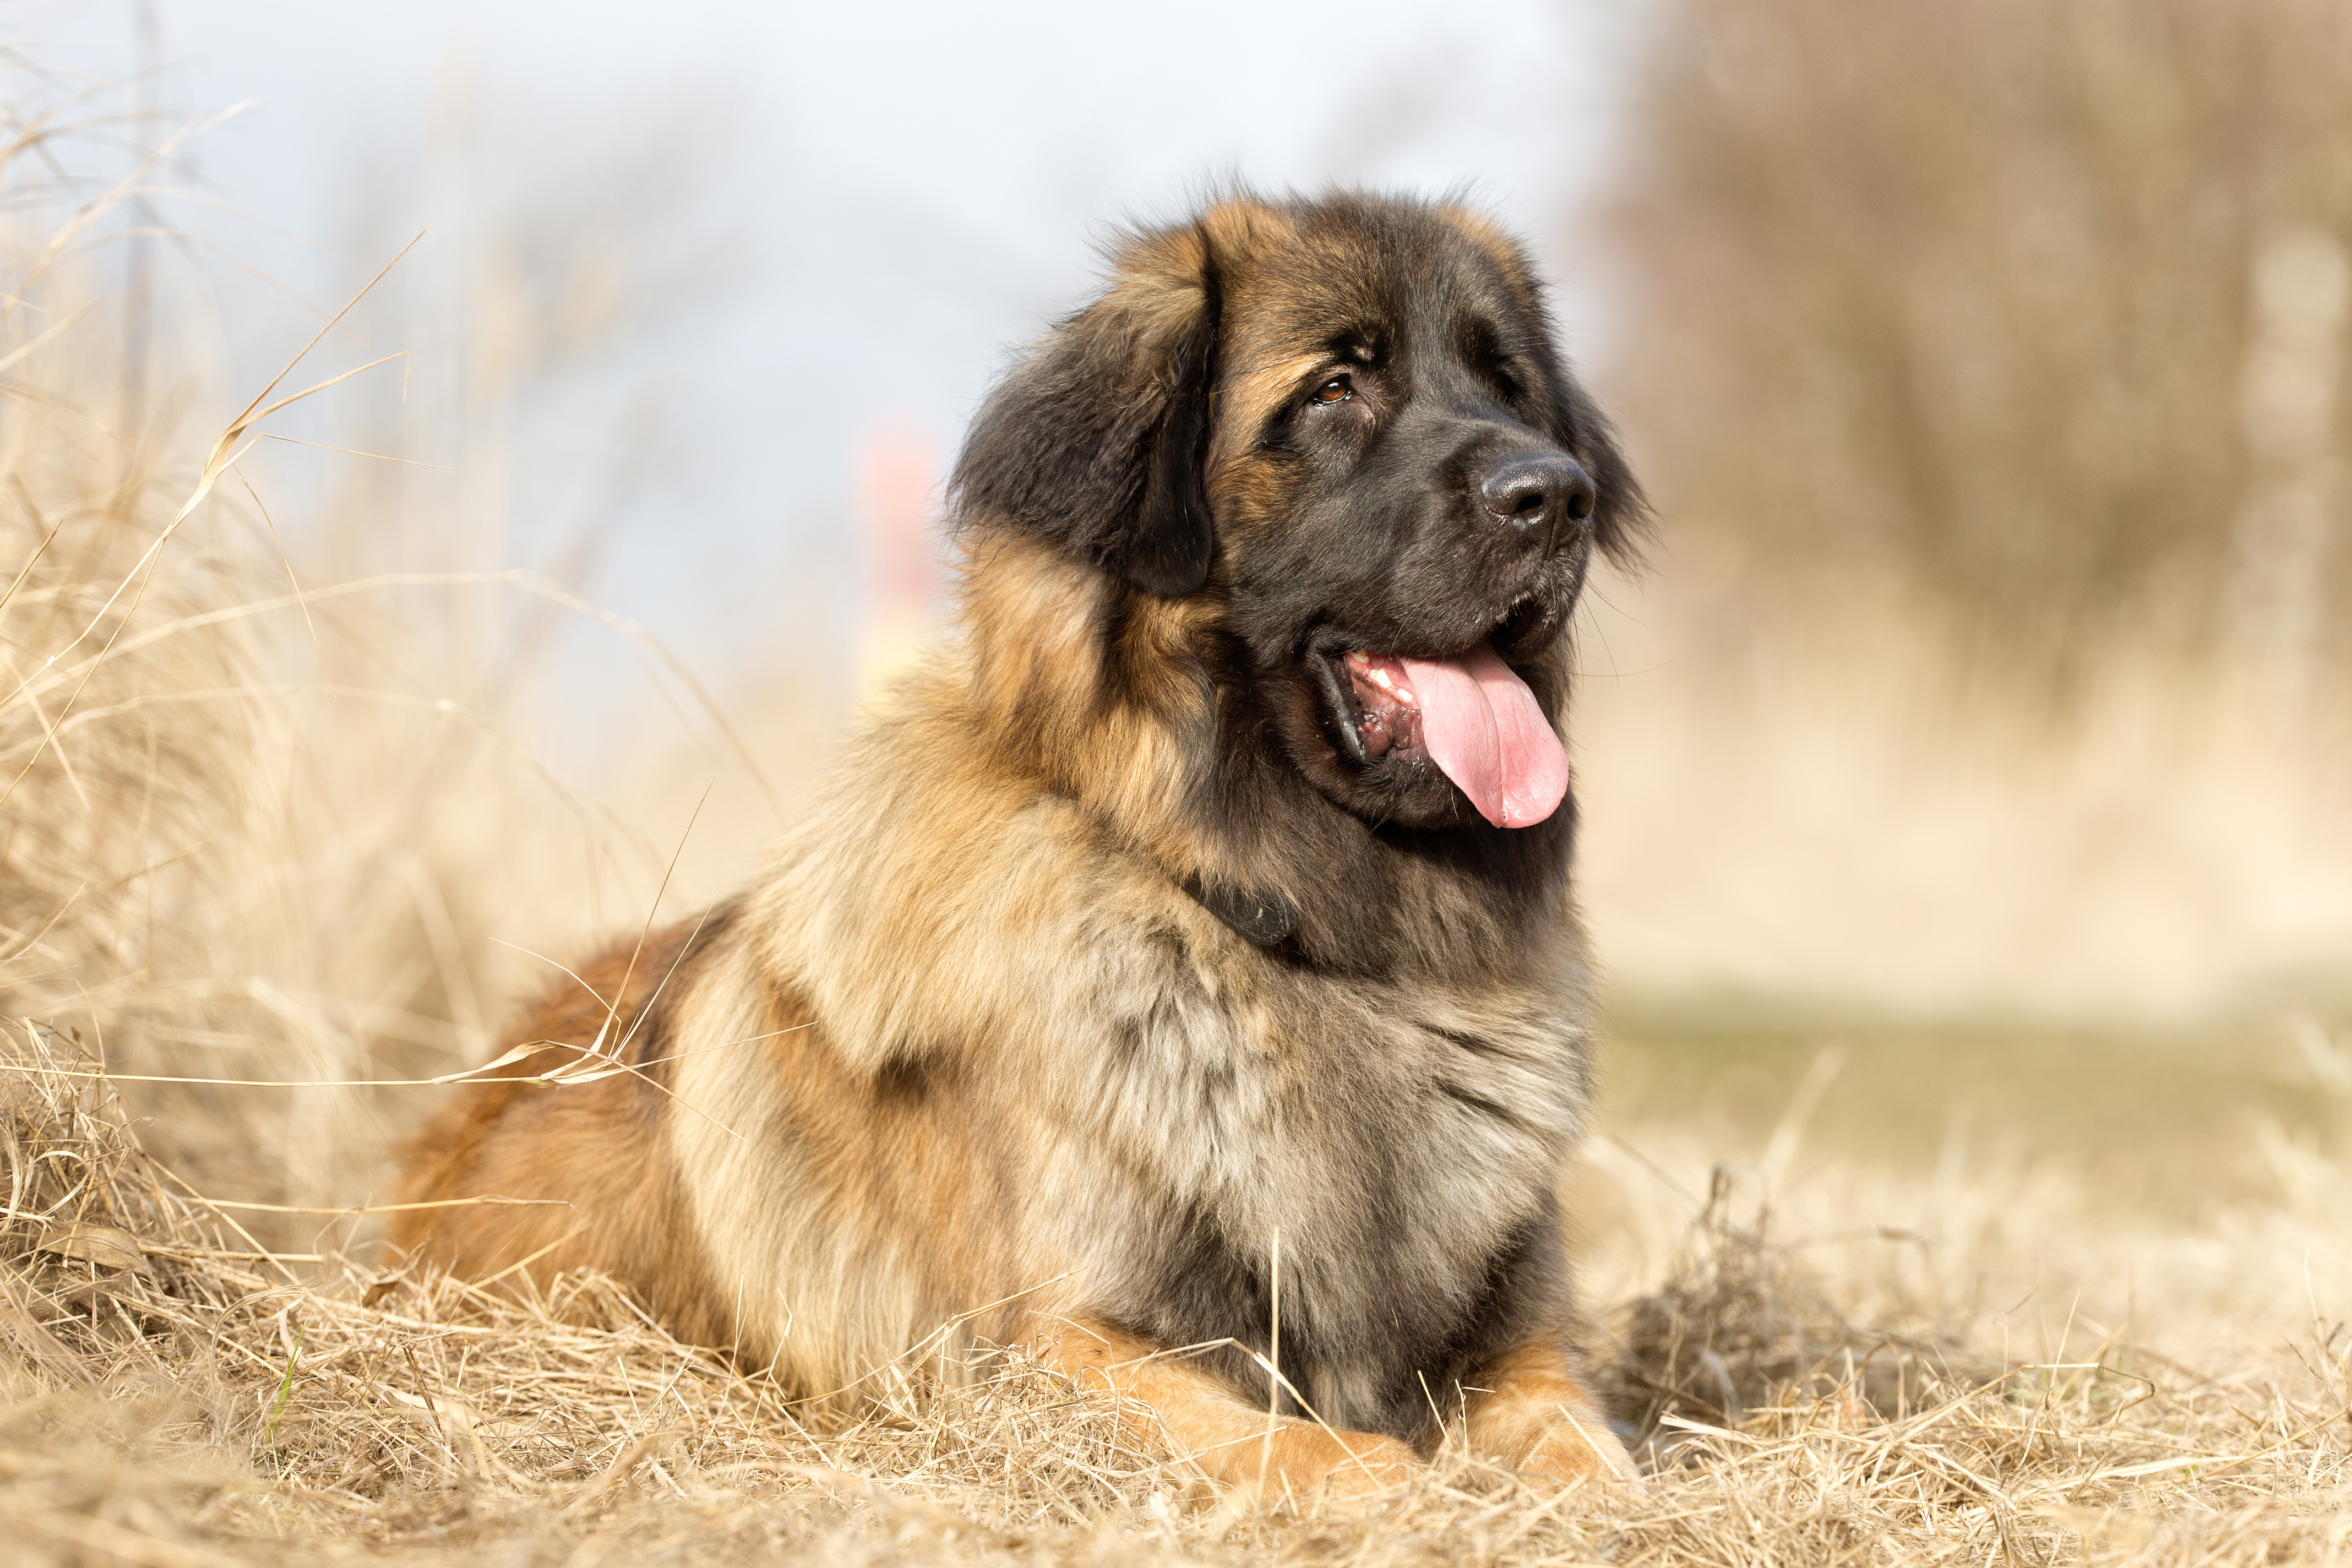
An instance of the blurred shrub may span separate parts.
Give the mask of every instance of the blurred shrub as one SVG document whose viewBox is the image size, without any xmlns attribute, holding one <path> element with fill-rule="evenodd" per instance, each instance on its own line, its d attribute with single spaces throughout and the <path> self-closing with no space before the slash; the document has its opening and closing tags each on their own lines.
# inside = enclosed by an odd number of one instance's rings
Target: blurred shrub
<svg viewBox="0 0 2352 1568">
<path fill-rule="evenodd" d="M 1617 216 L 1637 298 L 1618 387 L 1678 551 L 1721 595 L 1713 631 L 1735 641 L 1784 614 L 1832 637 L 1870 605 L 1933 627 L 1971 673 L 2015 677 L 2062 699 L 2112 652 L 2228 664 L 2309 697 L 2345 659 L 2352 573 L 2345 331 L 2352 226 L 2352 5 L 2341 0 L 1680 0 L 1660 26 L 1633 122 L 1630 174 Z"/>
</svg>

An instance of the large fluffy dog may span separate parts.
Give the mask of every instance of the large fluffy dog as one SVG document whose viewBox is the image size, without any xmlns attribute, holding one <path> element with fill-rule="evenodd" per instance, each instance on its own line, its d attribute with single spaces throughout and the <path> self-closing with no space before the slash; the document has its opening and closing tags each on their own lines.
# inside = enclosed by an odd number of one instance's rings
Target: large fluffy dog
<svg viewBox="0 0 2352 1568">
<path fill-rule="evenodd" d="M 1457 1421 L 1474 1449 L 1529 1470 L 1632 1476 L 1579 1373 L 1555 1179 L 1588 1098 L 1588 963 L 1568 883 L 1573 819 L 1561 741 L 1570 615 L 1592 553 L 1624 542 L 1642 504 L 1598 410 L 1563 368 L 1526 257 L 1488 222 L 1461 207 L 1340 194 L 1316 200 L 1236 199 L 1119 244 L 1108 291 L 1036 344 L 980 411 L 950 492 L 964 557 L 960 629 L 867 728 L 817 811 L 746 895 L 588 968 L 518 1036 L 541 1051 L 466 1089 L 415 1145 L 406 1197 L 560 1197 L 569 1205 L 420 1209 L 394 1242 L 465 1272 L 609 1270 L 684 1336 L 734 1351 L 814 1396 L 844 1389 L 956 1319 L 939 1346 L 1023 1343 L 1140 1402 L 1209 1472 L 1239 1484 L 1360 1486 L 1403 1477 Z M 534 1078 L 583 1053 L 632 1069 L 563 1087 Z"/>
</svg>

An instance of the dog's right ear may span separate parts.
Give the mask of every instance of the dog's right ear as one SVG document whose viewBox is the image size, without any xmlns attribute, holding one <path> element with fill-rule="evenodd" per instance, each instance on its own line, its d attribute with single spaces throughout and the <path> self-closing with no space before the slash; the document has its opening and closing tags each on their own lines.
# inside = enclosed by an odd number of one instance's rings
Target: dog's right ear
<svg viewBox="0 0 2352 1568">
<path fill-rule="evenodd" d="M 1140 236 L 1121 248 L 1116 282 L 1104 297 L 1053 329 L 989 395 L 967 436 L 950 489 L 957 526 L 1008 527 L 1043 534 L 1074 555 L 1150 593 L 1173 597 L 1195 593 L 1208 579 L 1214 547 L 1205 475 L 1221 312 L 1218 276 L 1205 227 Z"/>
</svg>

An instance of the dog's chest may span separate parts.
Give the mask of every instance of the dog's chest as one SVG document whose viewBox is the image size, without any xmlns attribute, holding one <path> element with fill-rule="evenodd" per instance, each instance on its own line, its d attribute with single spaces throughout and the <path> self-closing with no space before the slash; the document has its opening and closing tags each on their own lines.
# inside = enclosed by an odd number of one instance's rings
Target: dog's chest
<svg viewBox="0 0 2352 1568">
<path fill-rule="evenodd" d="M 1353 983 L 1297 986 L 1291 994 L 1219 1005 L 1207 997 L 1167 998 L 1147 1014 L 1120 1020 L 1103 1042 L 1096 1071 L 1097 1130 L 1120 1156 L 1145 1163 L 1170 1190 L 1240 1227 L 1287 1221 L 1300 1231 L 1362 1225 L 1380 1198 L 1411 1193 L 1444 1207 L 1486 1209 L 1506 1175 L 1549 1166 L 1574 1132 L 1583 1086 L 1582 1034 L 1569 1019 L 1538 1013 L 1466 1019 L 1437 1005 Z"/>
<path fill-rule="evenodd" d="M 1501 1302 L 1533 1232 L 1552 1226 L 1552 1182 L 1583 1107 L 1583 1033 L 1566 999 L 1530 994 L 1475 1008 L 1433 992 L 1283 973 L 1277 985 L 1239 986 L 1175 972 L 1139 1007 L 1106 1010 L 1110 1026 L 1076 1053 L 1083 1061 L 1070 1109 L 1074 1156 L 1097 1167 L 1089 1191 L 1126 1193 L 1118 1241 L 1092 1261 L 1108 1309 L 1171 1344 L 1230 1340 L 1271 1348 L 1278 1255 L 1285 1362 L 1357 1422 L 1395 1427 L 1419 1410 L 1395 1411 L 1401 1391 L 1453 1375 Z"/>
</svg>

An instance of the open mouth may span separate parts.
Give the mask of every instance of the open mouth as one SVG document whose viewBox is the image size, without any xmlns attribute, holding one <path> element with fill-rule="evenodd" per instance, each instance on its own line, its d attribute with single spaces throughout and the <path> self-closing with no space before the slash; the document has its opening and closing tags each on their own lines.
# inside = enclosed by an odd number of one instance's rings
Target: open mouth
<svg viewBox="0 0 2352 1568">
<path fill-rule="evenodd" d="M 1361 754 L 1368 763 L 1393 760 L 1407 764 L 1427 758 L 1452 781 L 1487 821 L 1498 827 L 1528 827 L 1550 816 L 1565 795 L 1569 773 L 1565 751 L 1535 695 L 1488 641 L 1481 641 L 1455 656 L 1431 658 L 1351 648 L 1343 655 L 1349 713 Z"/>
<path fill-rule="evenodd" d="M 1368 759 L 1381 759 L 1393 752 L 1407 758 L 1424 753 L 1419 698 L 1410 687 L 1411 677 L 1402 658 L 1351 650 L 1343 657 L 1354 703 L 1354 719 L 1361 749 Z"/>
</svg>

